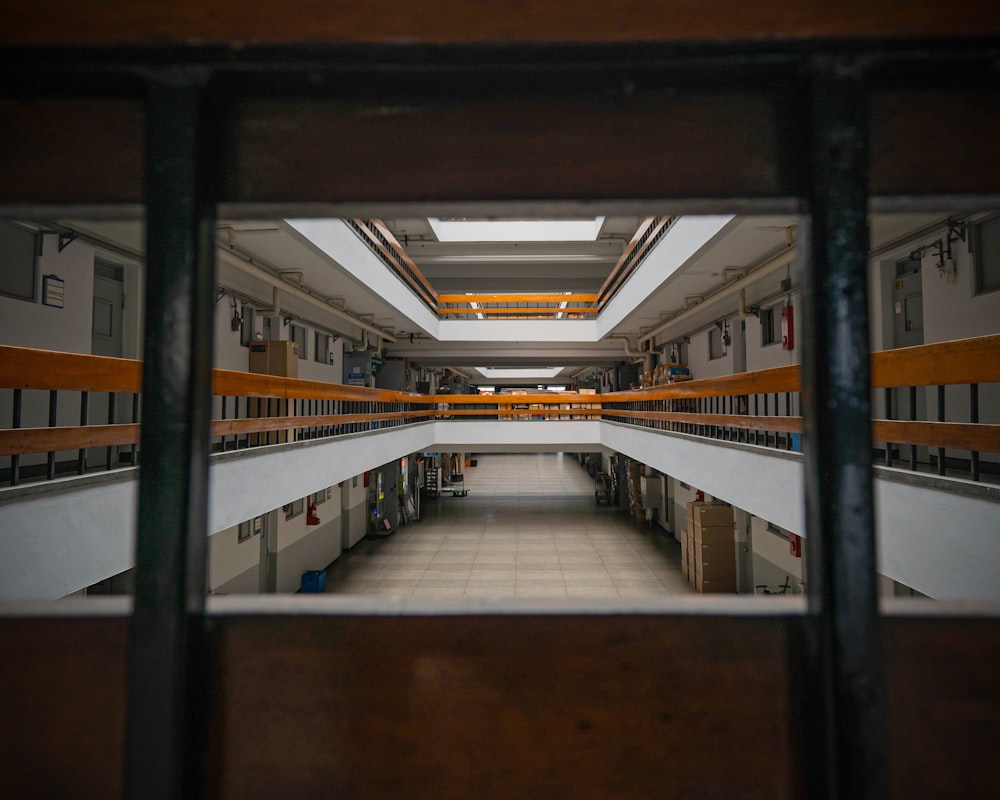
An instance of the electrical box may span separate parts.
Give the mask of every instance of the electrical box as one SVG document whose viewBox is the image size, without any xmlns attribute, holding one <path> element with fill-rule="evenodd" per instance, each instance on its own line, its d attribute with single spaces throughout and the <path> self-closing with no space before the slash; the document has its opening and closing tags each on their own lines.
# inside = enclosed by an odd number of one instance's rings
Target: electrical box
<svg viewBox="0 0 1000 800">
<path fill-rule="evenodd" d="M 782 307 L 781 312 L 781 324 L 782 350 L 794 350 L 794 327 L 793 306 L 787 305 Z"/>
</svg>

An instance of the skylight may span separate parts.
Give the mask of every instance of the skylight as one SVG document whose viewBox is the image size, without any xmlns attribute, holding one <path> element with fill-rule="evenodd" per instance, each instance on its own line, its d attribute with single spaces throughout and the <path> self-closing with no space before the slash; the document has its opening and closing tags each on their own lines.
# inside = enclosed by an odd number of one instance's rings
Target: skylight
<svg viewBox="0 0 1000 800">
<path fill-rule="evenodd" d="M 429 217 L 428 221 L 438 240 L 442 242 L 551 242 L 596 241 L 605 217 L 601 216 L 597 218 L 569 220 L 514 220 L 439 218 Z"/>
<path fill-rule="evenodd" d="M 476 367 L 477 371 L 481 373 L 486 379 L 501 381 L 515 379 L 521 379 L 544 380 L 553 378 L 559 374 L 565 367 L 517 368 L 500 368 Z"/>
</svg>

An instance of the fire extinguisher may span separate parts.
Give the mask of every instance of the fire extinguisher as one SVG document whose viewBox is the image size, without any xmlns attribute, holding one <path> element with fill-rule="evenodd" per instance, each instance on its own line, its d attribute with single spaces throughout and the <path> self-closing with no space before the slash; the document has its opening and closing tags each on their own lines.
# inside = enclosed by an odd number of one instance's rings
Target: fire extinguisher
<svg viewBox="0 0 1000 800">
<path fill-rule="evenodd" d="M 321 524 L 317 514 L 317 507 L 315 502 L 311 502 L 308 509 L 306 521 L 308 525 L 316 525 Z"/>
</svg>

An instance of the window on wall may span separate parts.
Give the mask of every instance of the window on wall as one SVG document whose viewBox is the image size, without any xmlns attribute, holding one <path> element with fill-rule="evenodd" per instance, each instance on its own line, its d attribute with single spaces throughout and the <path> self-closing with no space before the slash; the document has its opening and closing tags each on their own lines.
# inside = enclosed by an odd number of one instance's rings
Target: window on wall
<svg viewBox="0 0 1000 800">
<path fill-rule="evenodd" d="M 303 514 L 305 509 L 305 498 L 301 498 L 283 506 L 286 521 Z"/>
<path fill-rule="evenodd" d="M 14 298 L 32 302 L 36 300 L 38 253 L 40 238 L 37 233 L 10 222 L 0 220 L 0 294 Z"/>
<path fill-rule="evenodd" d="M 971 226 L 970 235 L 970 247 L 972 256 L 975 285 L 975 292 L 978 294 L 1000 290 L 1000 215 L 987 220 Z"/>
<path fill-rule="evenodd" d="M 243 303 L 241 310 L 241 318 L 242 322 L 240 330 L 240 342 L 242 346 L 249 347 L 250 343 L 254 340 L 254 336 L 256 323 L 255 319 L 256 315 L 254 307 Z"/>
<path fill-rule="evenodd" d="M 915 273 L 920 272 L 922 263 L 921 259 L 919 255 L 912 254 L 897 261 L 895 265 L 895 273 L 897 278 Z"/>
<path fill-rule="evenodd" d="M 263 516 L 259 516 L 252 519 L 240 523 L 238 527 L 238 542 L 243 542 L 249 539 L 254 535 L 258 535 L 262 532 L 264 521 Z"/>
<path fill-rule="evenodd" d="M 709 357 L 710 361 L 724 357 L 725 351 L 723 341 L 723 332 L 718 326 L 714 326 L 708 330 Z"/>
<path fill-rule="evenodd" d="M 331 335 L 317 331 L 315 334 L 314 349 L 314 358 L 316 362 L 327 364 L 331 363 L 330 359 Z"/>
<path fill-rule="evenodd" d="M 328 497 L 329 489 L 323 489 L 311 496 L 311 502 L 317 506 L 318 506 L 327 501 Z"/>
<path fill-rule="evenodd" d="M 289 340 L 294 342 L 296 345 L 298 358 L 303 359 L 307 358 L 306 349 L 306 338 L 307 330 L 304 326 L 295 324 L 290 324 L 289 329 Z"/>
<path fill-rule="evenodd" d="M 761 333 L 761 346 L 766 346 L 777 343 L 781 340 L 780 331 L 780 313 L 778 305 L 765 309 L 761 309 L 759 318 Z"/>
</svg>

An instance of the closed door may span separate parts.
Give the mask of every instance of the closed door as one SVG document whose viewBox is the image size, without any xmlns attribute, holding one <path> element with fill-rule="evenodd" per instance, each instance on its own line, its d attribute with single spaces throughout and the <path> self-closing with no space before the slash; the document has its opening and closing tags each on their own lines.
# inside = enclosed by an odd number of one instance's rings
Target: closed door
<svg viewBox="0 0 1000 800">
<path fill-rule="evenodd" d="M 897 263 L 892 297 L 893 313 L 894 348 L 924 345 L 924 325 L 921 264 L 920 259 L 907 259 Z M 915 406 L 911 409 L 910 391 L 904 387 L 893 389 L 893 404 L 892 413 L 895 419 L 926 420 L 926 388 L 917 386 Z M 917 450 L 918 461 L 927 461 L 927 449 L 920 446 Z"/>
<path fill-rule="evenodd" d="M 124 289 L 122 268 L 97 262 L 95 268 L 93 295 L 92 336 L 91 354 L 120 358 L 123 354 L 123 339 L 122 332 Z M 104 424 L 108 422 L 110 399 L 108 393 L 93 393 L 89 398 L 88 420 L 90 424 Z M 88 467 L 108 466 L 109 453 L 107 447 L 88 448 L 86 456 Z M 118 394 L 115 398 L 116 405 L 114 421 L 119 422 L 123 421 L 121 405 L 130 397 Z M 111 467 L 118 463 L 118 448 L 112 448 L 110 453 Z"/>
</svg>

